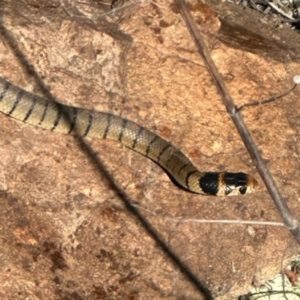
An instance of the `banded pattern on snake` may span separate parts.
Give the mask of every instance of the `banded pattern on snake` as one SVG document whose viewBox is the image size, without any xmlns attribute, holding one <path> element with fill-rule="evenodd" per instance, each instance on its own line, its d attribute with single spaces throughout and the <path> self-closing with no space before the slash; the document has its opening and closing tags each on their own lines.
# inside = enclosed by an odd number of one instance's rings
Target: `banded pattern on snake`
<svg viewBox="0 0 300 300">
<path fill-rule="evenodd" d="M 55 131 L 67 134 L 77 134 L 84 137 L 101 138 L 118 141 L 133 150 L 149 158 L 161 166 L 183 188 L 193 193 L 213 195 L 233 195 L 244 194 L 253 192 L 257 183 L 253 177 L 244 173 L 212 172 L 200 172 L 182 152 L 167 141 L 145 128 L 131 121 L 112 114 L 74 107 L 52 102 L 44 98 L 28 92 L 16 86 L 0 77 L 0 112 L 19 120 L 29 124 L 41 127 L 48 130 Z"/>
</svg>

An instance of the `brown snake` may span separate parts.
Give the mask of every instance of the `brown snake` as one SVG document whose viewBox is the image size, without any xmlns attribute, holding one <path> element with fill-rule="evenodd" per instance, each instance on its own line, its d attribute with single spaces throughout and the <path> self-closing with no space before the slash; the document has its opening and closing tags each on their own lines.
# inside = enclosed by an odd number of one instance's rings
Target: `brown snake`
<svg viewBox="0 0 300 300">
<path fill-rule="evenodd" d="M 28 92 L 12 84 L 4 79 L 0 78 L 0 111 L 5 114 L 23 122 L 50 130 L 68 134 L 77 134 L 84 137 L 101 138 L 114 140 L 120 142 L 129 148 L 149 158 L 158 164 L 171 175 L 180 186 L 193 193 L 215 195 L 236 195 L 250 193 L 254 191 L 257 181 L 252 177 L 244 173 L 212 172 L 200 172 L 182 152 L 167 141 L 145 128 L 131 121 L 112 114 L 74 107 L 68 106 L 50 101 L 44 98 Z"/>
</svg>

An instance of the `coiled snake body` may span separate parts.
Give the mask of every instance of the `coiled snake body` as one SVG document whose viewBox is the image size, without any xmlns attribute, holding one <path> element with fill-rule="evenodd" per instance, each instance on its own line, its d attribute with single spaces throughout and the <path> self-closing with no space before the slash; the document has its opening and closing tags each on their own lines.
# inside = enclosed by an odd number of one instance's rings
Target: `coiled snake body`
<svg viewBox="0 0 300 300">
<path fill-rule="evenodd" d="M 257 183 L 253 177 L 244 173 L 212 172 L 200 172 L 182 152 L 167 141 L 145 128 L 131 121 L 112 114 L 68 106 L 50 101 L 46 99 L 28 92 L 1 78 L 0 79 L 0 111 L 5 114 L 23 122 L 50 130 L 68 134 L 77 134 L 84 137 L 91 137 L 109 139 L 117 141 L 156 162 L 172 176 L 178 184 L 188 191 L 201 194 L 218 195 L 235 195 L 253 192 Z"/>
</svg>

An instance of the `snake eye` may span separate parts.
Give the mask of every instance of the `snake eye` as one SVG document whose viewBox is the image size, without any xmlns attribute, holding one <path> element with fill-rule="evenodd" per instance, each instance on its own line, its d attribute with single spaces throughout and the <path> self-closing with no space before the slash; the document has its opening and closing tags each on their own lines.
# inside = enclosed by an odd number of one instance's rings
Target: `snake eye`
<svg viewBox="0 0 300 300">
<path fill-rule="evenodd" d="M 228 186 L 227 185 L 225 192 L 225 194 L 226 196 L 230 194 L 233 190 L 233 188 Z"/>
<path fill-rule="evenodd" d="M 241 194 L 246 194 L 247 190 L 247 187 L 245 186 L 243 186 L 239 188 L 240 195 Z"/>
</svg>

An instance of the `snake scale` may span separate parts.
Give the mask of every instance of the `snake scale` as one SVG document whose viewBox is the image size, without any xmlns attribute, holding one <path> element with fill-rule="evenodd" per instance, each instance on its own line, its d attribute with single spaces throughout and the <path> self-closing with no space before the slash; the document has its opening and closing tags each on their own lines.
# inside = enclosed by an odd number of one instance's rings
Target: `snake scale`
<svg viewBox="0 0 300 300">
<path fill-rule="evenodd" d="M 28 92 L 16 86 L 0 77 L 0 111 L 5 114 L 23 122 L 49 130 L 69 134 L 77 134 L 84 137 L 101 138 L 113 140 L 120 142 L 129 148 L 149 158 L 158 164 L 184 189 L 194 193 L 223 196 L 221 195 L 236 195 L 249 193 L 253 192 L 257 183 L 253 177 L 244 173 L 214 172 L 200 172 L 182 152 L 167 141 L 145 128 L 131 121 L 112 114 L 74 107 L 51 101 L 37 95 Z"/>
</svg>

